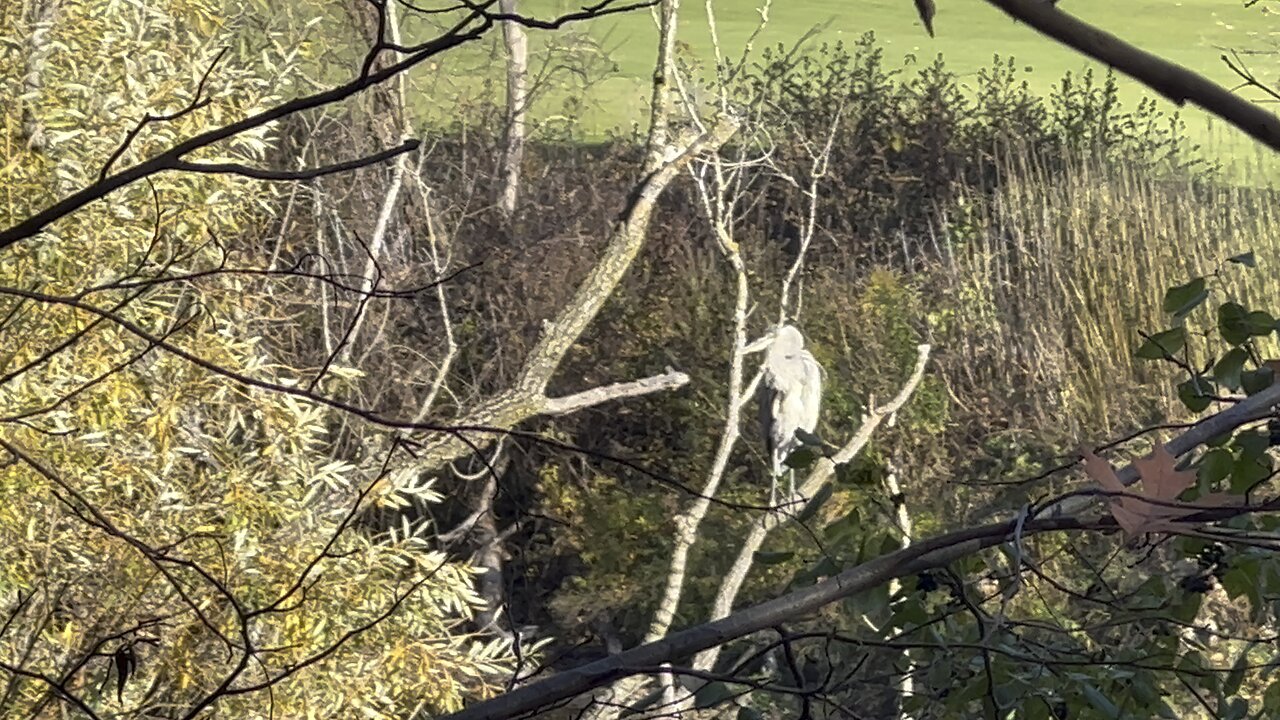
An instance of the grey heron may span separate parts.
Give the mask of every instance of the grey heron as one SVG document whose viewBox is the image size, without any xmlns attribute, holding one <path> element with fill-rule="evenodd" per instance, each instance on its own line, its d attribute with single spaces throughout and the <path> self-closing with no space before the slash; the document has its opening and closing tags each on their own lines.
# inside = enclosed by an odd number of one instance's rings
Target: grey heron
<svg viewBox="0 0 1280 720">
<path fill-rule="evenodd" d="M 797 431 L 812 433 L 816 427 L 819 415 L 822 389 L 822 369 L 813 356 L 804 346 L 804 339 L 799 330 L 790 324 L 779 327 L 766 351 L 760 393 L 760 419 L 771 461 L 770 506 L 775 502 L 778 477 L 783 473 L 785 459 L 803 444 L 797 436 Z M 791 500 L 795 495 L 794 469 L 789 473 Z"/>
</svg>

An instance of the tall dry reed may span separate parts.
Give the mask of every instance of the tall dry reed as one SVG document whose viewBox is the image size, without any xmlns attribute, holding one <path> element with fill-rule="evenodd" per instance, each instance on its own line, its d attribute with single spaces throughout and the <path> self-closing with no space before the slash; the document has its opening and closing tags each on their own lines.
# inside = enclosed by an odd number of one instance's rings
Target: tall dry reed
<svg viewBox="0 0 1280 720">
<path fill-rule="evenodd" d="M 1141 340 L 1139 331 L 1157 332 L 1170 324 L 1160 307 L 1166 288 L 1222 269 L 1207 307 L 1232 297 L 1261 308 L 1280 306 L 1280 223 L 1273 190 L 1245 188 L 1165 174 L 1084 154 L 1052 169 L 1026 153 L 1004 149 L 997 189 L 968 188 L 957 208 L 946 213 L 941 235 L 946 239 L 942 269 L 953 298 L 961 380 L 988 389 L 1004 387 L 1044 417 L 1060 419 L 1067 434 L 1107 432 L 1180 411 L 1172 387 L 1177 379 L 1169 366 L 1136 359 L 1132 353 Z M 1224 263 L 1226 258 L 1248 251 L 1255 252 L 1259 266 L 1251 270 Z M 1201 342 L 1191 359 L 1202 363 L 1207 356 Z"/>
</svg>

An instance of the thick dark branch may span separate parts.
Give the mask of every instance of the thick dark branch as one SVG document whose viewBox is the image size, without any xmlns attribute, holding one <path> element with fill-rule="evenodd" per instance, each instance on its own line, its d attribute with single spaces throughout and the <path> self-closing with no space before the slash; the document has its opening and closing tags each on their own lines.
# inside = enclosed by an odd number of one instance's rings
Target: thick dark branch
<svg viewBox="0 0 1280 720">
<path fill-rule="evenodd" d="M 1176 457 L 1180 457 L 1206 442 L 1233 430 L 1247 423 L 1267 417 L 1272 414 L 1274 405 L 1280 404 L 1280 381 L 1221 412 L 1206 418 L 1194 425 L 1185 432 L 1169 441 L 1164 447 Z M 1041 516 L 1073 515 L 1094 501 L 1092 497 L 1073 495 L 1053 504 L 1041 512 Z M 1136 468 L 1131 464 L 1118 472 L 1118 477 L 1124 485 L 1132 485 L 1140 479 Z"/>
<path fill-rule="evenodd" d="M 0 233 L 0 249 L 37 234 L 50 224 L 123 187 L 161 172 L 177 169 L 186 155 L 258 127 L 263 126 L 295 113 L 339 102 L 382 82 L 432 57 L 471 40 L 481 37 L 492 25 L 492 21 L 485 21 L 470 30 L 452 32 L 424 44 L 413 54 L 383 69 L 334 88 L 290 101 L 227 125 L 207 131 L 175 145 L 165 152 L 90 185 Z"/>
<path fill-rule="evenodd" d="M 659 666 L 811 613 L 830 603 L 899 578 L 941 566 L 987 548 L 1046 532 L 1105 529 L 1115 527 L 1110 517 L 1091 519 L 1062 515 L 1062 510 L 1079 497 L 1052 503 L 1019 525 L 1019 519 L 949 532 L 848 569 L 827 580 L 708 623 L 697 626 L 529 685 L 446 717 L 450 720 L 501 720 L 522 716 L 633 674 L 633 668 Z M 1280 383 L 1200 423 L 1165 445 L 1177 457 L 1205 442 L 1263 415 L 1280 400 Z M 1202 513 L 1190 520 L 1203 521 L 1220 520 L 1240 514 L 1275 510 L 1276 503 L 1253 506 L 1224 507 Z M 1136 477 L 1136 470 L 1131 464 L 1118 474 L 1130 485 Z"/>
<path fill-rule="evenodd" d="M 661 639 L 528 685 L 447 716 L 445 720 L 502 720 L 529 715 L 552 704 L 571 698 L 635 672 L 637 668 L 655 667 L 813 612 L 830 603 L 887 582 L 892 578 L 905 576 L 948 563 L 972 553 L 1012 540 L 1016 529 L 1014 520 L 954 532 L 939 536 L 846 570 L 827 580 L 758 605 L 738 611 L 728 617 L 671 634 Z M 1022 536 L 1052 531 L 1094 529 L 1114 526 L 1108 520 L 1083 521 L 1073 517 L 1027 522 L 1022 529 Z"/>
<path fill-rule="evenodd" d="M 177 160 L 172 168 L 176 170 L 209 174 L 233 174 L 255 179 L 270 181 L 295 181 L 308 180 L 349 171 L 369 166 L 415 150 L 420 146 L 420 140 L 412 139 L 395 148 L 382 151 L 365 157 L 315 168 L 292 171 L 256 168 L 238 163 L 208 163 Z"/>
<path fill-rule="evenodd" d="M 1179 105 L 1190 102 L 1225 120 L 1273 149 L 1280 150 L 1280 118 L 1200 74 L 1141 49 L 1059 10 L 1057 5 L 1041 0 L 986 0 L 1011 16 L 1030 25 L 1044 34 L 1139 81 Z"/>
<path fill-rule="evenodd" d="M 35 235 L 52 223 L 130 184 L 165 171 L 182 169 L 187 155 L 256 128 L 264 126 L 296 113 L 340 102 L 453 48 L 481 37 L 495 25 L 495 19 L 484 10 L 472 10 L 448 31 L 432 40 L 404 49 L 406 56 L 382 69 L 363 74 L 346 83 L 321 92 L 295 99 L 229 124 L 196 135 L 149 159 L 100 180 L 68 196 L 24 220 L 0 232 L 0 250 Z M 622 12 L 644 4 L 613 7 L 615 0 L 605 0 L 581 11 L 575 11 L 537 25 L 555 27 L 571 22 Z"/>
<path fill-rule="evenodd" d="M 145 127 L 151 123 L 168 122 L 179 119 L 184 116 L 209 105 L 212 99 L 204 96 L 204 89 L 211 74 L 217 65 L 229 49 L 224 47 L 215 57 L 202 76 L 192 100 L 187 106 L 173 113 L 162 115 L 154 115 L 147 113 L 127 134 L 125 138 L 104 164 L 99 173 L 98 181 L 102 183 L 106 178 L 111 166 L 130 147 L 132 143 Z"/>
</svg>

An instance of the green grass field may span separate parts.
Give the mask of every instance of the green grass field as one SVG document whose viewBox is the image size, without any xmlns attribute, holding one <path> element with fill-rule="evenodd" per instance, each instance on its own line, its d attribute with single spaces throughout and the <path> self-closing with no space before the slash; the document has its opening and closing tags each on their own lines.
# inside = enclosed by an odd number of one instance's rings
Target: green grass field
<svg viewBox="0 0 1280 720">
<path fill-rule="evenodd" d="M 792 45 L 809 31 L 818 29 L 807 45 L 813 49 L 825 41 L 852 41 L 867 31 L 874 31 L 886 50 L 886 62 L 893 67 L 911 54 L 924 64 L 940 53 L 950 69 L 964 79 L 990 63 L 994 55 L 1014 58 L 1034 87 L 1046 91 L 1066 73 L 1099 66 L 1012 20 L 982 0 L 937 0 L 936 38 L 930 38 L 921 27 L 911 0 L 775 0 L 769 14 L 769 23 L 756 45 L 756 53 L 766 45 Z M 1237 81 L 1219 57 L 1226 48 L 1266 50 L 1280 37 L 1280 15 L 1246 7 L 1241 0 L 1061 0 L 1063 8 L 1132 43 L 1192 68 L 1226 85 Z M 604 132 L 643 120 L 648 95 L 647 80 L 652 71 L 656 31 L 648 11 L 639 11 L 577 26 L 595 39 L 604 54 L 586 53 L 610 68 L 605 78 L 593 83 L 586 91 L 547 92 L 533 113 L 545 121 L 561 115 L 567 96 L 583 102 L 574 112 L 589 132 Z M 1250 139 L 1193 108 L 1183 113 L 1190 133 L 1216 157 L 1233 166 L 1247 179 L 1267 156 Z M 758 4 L 752 0 L 712 0 L 723 50 L 730 58 L 740 56 L 746 40 L 759 24 Z M 681 40 L 693 53 L 710 60 L 712 51 L 705 3 L 686 1 L 681 10 Z M 498 79 L 495 48 L 458 55 L 450 69 L 452 77 L 486 75 Z M 527 0 L 522 7 L 543 17 L 579 8 L 578 0 Z M 550 42 L 563 42 L 563 34 L 535 33 L 531 39 L 535 69 Z M 1279 76 L 1269 55 L 1253 55 L 1250 64 L 1259 77 L 1272 81 Z M 1145 91 L 1126 78 L 1123 83 L 1125 99 L 1134 102 Z"/>
</svg>

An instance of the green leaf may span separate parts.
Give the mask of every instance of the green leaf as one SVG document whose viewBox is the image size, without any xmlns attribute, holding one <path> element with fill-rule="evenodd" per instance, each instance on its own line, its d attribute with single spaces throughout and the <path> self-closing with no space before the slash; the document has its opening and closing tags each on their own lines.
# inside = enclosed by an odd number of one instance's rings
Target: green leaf
<svg viewBox="0 0 1280 720">
<path fill-rule="evenodd" d="M 1223 720 L 1241 720 L 1246 717 L 1248 710 L 1248 702 L 1244 698 L 1236 697 L 1226 701 L 1225 707 L 1221 708 L 1219 712 L 1219 717 Z"/>
<path fill-rule="evenodd" d="M 1213 374 L 1216 380 L 1222 385 L 1234 391 L 1240 389 L 1242 384 L 1241 375 L 1244 364 L 1249 358 L 1247 350 L 1237 347 L 1229 351 L 1214 365 Z"/>
<path fill-rule="evenodd" d="M 1272 368 L 1268 367 L 1263 367 L 1256 370 L 1244 371 L 1241 376 L 1242 387 L 1248 395 L 1253 395 L 1271 386 L 1274 380 L 1274 372 Z"/>
<path fill-rule="evenodd" d="M 995 686 L 994 693 L 995 700 L 1000 708 L 1007 708 L 1020 706 L 1027 696 L 1028 692 L 1028 688 L 1022 683 L 1011 682 L 1009 683 L 1002 683 Z"/>
<path fill-rule="evenodd" d="M 1170 605 L 1170 614 L 1174 619 L 1187 623 L 1193 622 L 1199 611 L 1203 598 L 1201 593 L 1186 592 L 1177 600 Z"/>
<path fill-rule="evenodd" d="M 855 506 L 846 515 L 831 522 L 823 529 L 823 535 L 830 543 L 841 543 L 856 534 L 862 531 L 862 519 L 860 510 Z"/>
<path fill-rule="evenodd" d="M 762 551 L 757 551 L 753 553 L 753 560 L 757 563 L 763 565 L 774 565 L 787 562 L 795 556 L 795 552 L 785 551 L 776 552 Z"/>
<path fill-rule="evenodd" d="M 1246 317 L 1246 326 L 1251 335 L 1256 336 L 1265 336 L 1276 330 L 1276 320 L 1271 314 L 1264 311 L 1251 311 Z"/>
<path fill-rule="evenodd" d="M 1177 327 L 1154 334 L 1148 337 L 1135 353 L 1138 358 L 1157 360 L 1162 359 L 1169 355 L 1173 355 L 1182 350 L 1186 342 L 1186 333 L 1184 327 Z"/>
<path fill-rule="evenodd" d="M 834 489 L 834 483 L 829 481 L 821 486 L 814 496 L 802 509 L 797 516 L 797 521 L 801 522 L 805 522 L 813 518 L 821 508 L 832 496 Z"/>
<path fill-rule="evenodd" d="M 1234 444 L 1241 450 L 1240 457 L 1244 459 L 1258 459 L 1269 449 L 1270 444 L 1269 434 L 1254 430 L 1240 432 L 1236 436 Z"/>
<path fill-rule="evenodd" d="M 1198 277 L 1183 285 L 1173 287 L 1168 289 L 1165 295 L 1163 303 L 1163 312 L 1172 314 L 1176 319 L 1185 316 L 1201 304 L 1208 296 L 1205 278 Z"/>
<path fill-rule="evenodd" d="M 1256 260 L 1253 250 L 1227 258 L 1227 261 L 1233 263 L 1240 264 L 1250 268 L 1256 267 Z"/>
<path fill-rule="evenodd" d="M 1225 341 L 1233 345 L 1239 345 L 1247 341 L 1252 335 L 1249 320 L 1249 313 L 1243 306 L 1234 302 L 1227 302 L 1220 305 L 1217 312 L 1217 324 L 1219 332 Z"/>
<path fill-rule="evenodd" d="M 1211 403 L 1214 390 L 1213 383 L 1202 377 L 1197 377 L 1181 383 L 1177 387 L 1178 397 L 1188 409 L 1194 412 L 1200 412 L 1206 409 Z"/>
<path fill-rule="evenodd" d="M 891 627 L 906 628 L 923 624 L 929 620 L 930 614 L 919 600 L 917 595 L 917 599 L 902 602 L 900 607 L 891 616 L 888 623 Z"/>
<path fill-rule="evenodd" d="M 764 715 L 760 711 L 750 707 L 741 707 L 736 715 L 737 720 L 764 720 Z"/>
<path fill-rule="evenodd" d="M 1120 719 L 1120 709 L 1104 695 L 1094 686 L 1088 683 L 1082 683 L 1082 693 L 1087 701 L 1105 717 L 1114 720 Z"/>
<path fill-rule="evenodd" d="M 1254 458 L 1242 457 L 1235 462 L 1232 472 L 1230 488 L 1233 493 L 1242 494 L 1248 491 L 1255 485 L 1268 478 L 1272 472 L 1272 462 L 1269 456 Z"/>
<path fill-rule="evenodd" d="M 840 567 L 829 557 L 824 556 L 815 564 L 797 573 L 791 581 L 791 586 L 795 587 L 804 586 L 813 583 L 820 577 L 834 575 L 840 571 Z"/>
<path fill-rule="evenodd" d="M 1049 707 L 1044 700 L 1038 699 L 1034 699 L 1020 707 L 1021 712 L 1017 717 L 1021 720 L 1053 720 L 1053 716 Z"/>
<path fill-rule="evenodd" d="M 970 682 L 962 683 L 960 690 L 949 693 L 946 698 L 946 703 L 949 707 L 956 708 L 963 708 L 969 703 L 985 696 L 987 692 L 985 682 Z"/>
<path fill-rule="evenodd" d="M 784 465 L 789 468 L 800 470 L 807 469 L 812 466 L 819 456 L 814 450 L 806 446 L 802 446 L 789 454 L 784 461 Z"/>
<path fill-rule="evenodd" d="M 738 694 L 726 683 L 718 681 L 705 684 L 695 692 L 694 700 L 696 709 L 705 709 L 717 706 L 733 698 Z"/>
<path fill-rule="evenodd" d="M 1198 650 L 1193 650 L 1184 654 L 1176 663 L 1175 670 L 1191 675 L 1199 676 L 1203 674 L 1204 670 L 1204 663 L 1201 654 Z"/>
<path fill-rule="evenodd" d="M 1130 691 L 1134 698 L 1144 705 L 1149 707 L 1158 705 L 1162 699 L 1157 688 L 1153 685 L 1151 676 L 1147 673 L 1142 673 L 1133 679 L 1130 684 Z"/>
<path fill-rule="evenodd" d="M 1224 448 L 1216 448 L 1206 453 L 1200 463 L 1197 472 L 1203 487 L 1207 489 L 1212 487 L 1217 483 L 1230 475 L 1234 467 L 1235 459 L 1232 452 Z"/>
</svg>

